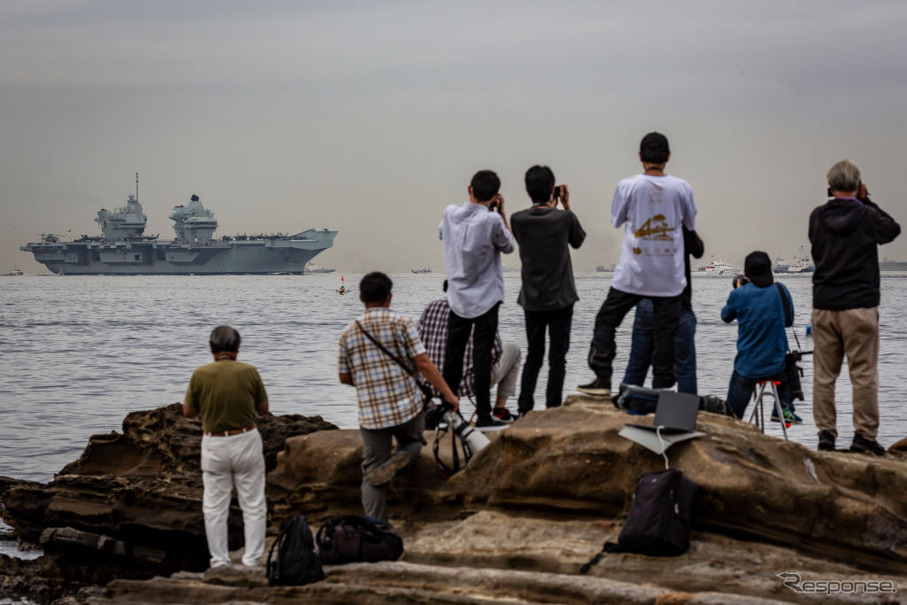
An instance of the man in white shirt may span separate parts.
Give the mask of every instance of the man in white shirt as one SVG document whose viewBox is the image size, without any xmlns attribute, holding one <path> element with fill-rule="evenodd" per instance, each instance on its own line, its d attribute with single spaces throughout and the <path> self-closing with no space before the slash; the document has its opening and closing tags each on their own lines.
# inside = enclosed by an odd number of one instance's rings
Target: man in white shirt
<svg viewBox="0 0 907 605">
<path fill-rule="evenodd" d="M 620 257 L 608 294 L 597 315 L 588 361 L 597 378 L 590 383 L 578 386 L 578 390 L 591 395 L 610 396 L 613 359 L 616 353 L 615 332 L 625 315 L 643 298 L 653 301 L 655 341 L 652 358 L 653 388 L 669 388 L 676 382 L 674 340 L 678 327 L 682 293 L 685 288 L 683 226 L 695 231 L 696 210 L 690 185 L 682 179 L 665 174 L 664 169 L 670 157 L 669 140 L 662 134 L 652 131 L 641 140 L 639 155 L 644 173 L 623 179 L 618 185 L 612 203 L 612 225 L 617 228 L 626 223 Z"/>
<path fill-rule="evenodd" d="M 504 198 L 499 194 L 500 180 L 492 170 L 482 170 L 475 174 L 468 189 L 469 201 L 460 206 L 451 204 L 445 208 L 439 228 L 449 285 L 447 297 L 451 309 L 448 327 L 448 338 L 443 371 L 444 380 L 456 391 L 462 380 L 465 349 L 471 330 L 473 334 L 473 349 L 474 379 L 477 413 L 476 426 L 482 428 L 505 424 L 492 416 L 490 393 L 493 343 L 498 323 L 498 308 L 504 297 L 503 271 L 500 254 L 514 251 L 514 240 L 504 212 Z"/>
</svg>

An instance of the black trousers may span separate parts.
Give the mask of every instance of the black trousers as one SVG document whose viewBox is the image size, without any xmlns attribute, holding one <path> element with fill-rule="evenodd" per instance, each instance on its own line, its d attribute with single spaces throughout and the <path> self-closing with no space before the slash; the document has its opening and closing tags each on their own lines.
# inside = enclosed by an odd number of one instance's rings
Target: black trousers
<svg viewBox="0 0 907 605">
<path fill-rule="evenodd" d="M 566 356 L 569 350 L 573 310 L 572 305 L 563 309 L 548 311 L 538 311 L 524 310 L 528 350 L 521 377 L 521 387 L 518 403 L 520 412 L 525 413 L 534 408 L 534 394 L 539 373 L 543 363 L 547 330 L 550 344 L 548 354 L 549 371 L 546 392 L 546 408 L 561 406 L 566 369 Z"/>
<path fill-rule="evenodd" d="M 473 333 L 473 353 L 474 391 L 476 400 L 477 418 L 488 420 L 491 416 L 490 391 L 491 384 L 492 356 L 494 340 L 498 325 L 498 309 L 501 303 L 497 304 L 484 314 L 474 318 L 463 318 L 451 310 L 448 321 L 448 337 L 444 365 L 442 373 L 446 382 L 456 395 L 463 376 L 464 355 L 471 330 Z"/>
<path fill-rule="evenodd" d="M 653 380 L 653 388 L 668 388 L 674 385 L 676 378 L 674 366 L 675 358 L 674 341 L 678 329 L 681 306 L 681 295 L 670 297 L 650 297 L 622 292 L 612 287 L 596 316 L 594 331 L 588 358 L 589 366 L 599 378 L 611 382 L 613 360 L 616 354 L 615 331 L 627 313 L 643 298 L 649 298 L 653 303 L 654 329 L 654 348 L 652 356 Z"/>
</svg>

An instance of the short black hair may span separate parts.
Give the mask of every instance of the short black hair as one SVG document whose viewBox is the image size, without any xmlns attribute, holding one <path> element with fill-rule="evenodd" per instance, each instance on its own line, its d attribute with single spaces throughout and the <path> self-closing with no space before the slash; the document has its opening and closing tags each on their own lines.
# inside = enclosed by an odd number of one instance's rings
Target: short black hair
<svg viewBox="0 0 907 605">
<path fill-rule="evenodd" d="M 667 162 L 670 151 L 668 140 L 666 136 L 658 132 L 649 132 L 642 140 L 640 144 L 640 157 L 643 162 L 655 164 L 662 164 Z"/>
<path fill-rule="evenodd" d="M 223 325 L 215 328 L 211 333 L 209 341 L 211 352 L 215 354 L 221 352 L 230 352 L 237 353 L 241 342 L 241 337 L 237 330 L 229 326 Z"/>
<path fill-rule="evenodd" d="M 536 165 L 528 169 L 525 176 L 525 184 L 527 192 L 534 204 L 542 204 L 547 202 L 551 199 L 552 191 L 556 181 L 554 174 L 549 167 L 545 166 Z"/>
<path fill-rule="evenodd" d="M 494 196 L 498 194 L 500 187 L 500 179 L 494 171 L 488 170 L 481 170 L 473 176 L 470 184 L 472 188 L 473 195 L 478 202 L 485 202 L 491 200 Z"/>
<path fill-rule="evenodd" d="M 381 272 L 372 272 L 365 275 L 361 280 L 359 284 L 361 300 L 365 303 L 381 303 L 386 300 L 392 289 L 392 280 L 385 274 Z"/>
</svg>

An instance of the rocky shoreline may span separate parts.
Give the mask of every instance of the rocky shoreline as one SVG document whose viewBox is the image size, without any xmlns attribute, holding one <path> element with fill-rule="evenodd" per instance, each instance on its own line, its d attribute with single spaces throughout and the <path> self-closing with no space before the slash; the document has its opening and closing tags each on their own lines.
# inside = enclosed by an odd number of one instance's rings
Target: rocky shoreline
<svg viewBox="0 0 907 605">
<path fill-rule="evenodd" d="M 328 567 L 325 581 L 305 587 L 268 588 L 263 570 L 229 569 L 209 570 L 201 511 L 200 428 L 197 421 L 182 418 L 178 404 L 126 416 L 122 433 L 92 436 L 82 456 L 45 484 L 0 478 L 0 514 L 24 544 L 40 545 L 46 555 L 30 562 L 0 555 L 0 597 L 25 597 L 38 602 L 157 603 L 289 602 L 305 599 L 321 603 L 898 603 L 901 589 L 907 590 L 907 456 L 893 448 L 885 457 L 814 451 L 761 434 L 755 427 L 701 412 L 696 427 L 708 435 L 670 448 L 670 463 L 699 484 L 691 551 L 677 558 L 657 558 L 626 554 L 609 554 L 584 577 L 576 572 L 607 540 L 616 541 L 639 475 L 664 469 L 664 459 L 617 435 L 629 418 L 601 400 L 572 394 L 561 408 L 535 412 L 500 433 L 465 469 L 446 482 L 439 476 L 429 445 L 415 467 L 395 479 L 389 492 L 391 521 L 405 540 L 406 552 L 401 562 Z M 270 536 L 282 521 L 302 511 L 314 527 L 334 514 L 359 513 L 361 443 L 357 430 L 341 430 L 317 417 L 267 415 L 258 423 L 266 445 Z M 799 573 L 804 581 L 836 582 L 861 581 L 890 582 L 899 592 L 813 594 L 784 587 L 778 573 Z M 231 543 L 241 543 L 241 517 L 236 507 L 230 514 Z"/>
</svg>

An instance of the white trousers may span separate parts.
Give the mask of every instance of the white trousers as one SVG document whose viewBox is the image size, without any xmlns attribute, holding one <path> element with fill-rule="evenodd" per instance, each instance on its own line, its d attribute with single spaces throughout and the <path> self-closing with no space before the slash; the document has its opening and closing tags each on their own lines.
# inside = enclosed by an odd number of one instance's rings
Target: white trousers
<svg viewBox="0 0 907 605">
<path fill-rule="evenodd" d="M 491 381 L 492 385 L 497 385 L 497 390 L 496 394 L 498 400 L 505 399 L 515 394 L 517 380 L 520 373 L 521 352 L 518 346 L 512 343 L 503 343 L 502 348 L 502 352 L 498 360 L 493 364 Z"/>
<path fill-rule="evenodd" d="M 228 518 L 232 490 L 235 485 L 238 500 L 243 516 L 245 544 L 245 552 L 242 558 L 243 565 L 258 565 L 264 551 L 267 510 L 265 494 L 265 465 L 261 435 L 256 428 L 247 432 L 231 436 L 203 436 L 201 454 L 204 487 L 203 510 L 211 567 L 230 564 L 228 544 Z"/>
</svg>

